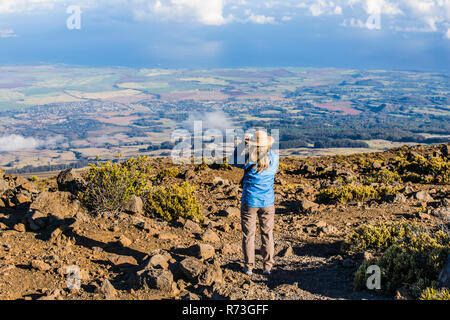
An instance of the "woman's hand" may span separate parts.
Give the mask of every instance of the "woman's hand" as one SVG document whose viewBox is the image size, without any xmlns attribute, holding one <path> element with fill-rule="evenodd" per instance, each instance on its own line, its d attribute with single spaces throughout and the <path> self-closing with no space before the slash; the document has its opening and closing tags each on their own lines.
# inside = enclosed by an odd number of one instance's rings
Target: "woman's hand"
<svg viewBox="0 0 450 320">
<path fill-rule="evenodd" d="M 247 143 L 252 139 L 253 135 L 250 133 L 248 133 L 244 135 L 244 140 L 245 144 L 249 144 Z"/>
</svg>

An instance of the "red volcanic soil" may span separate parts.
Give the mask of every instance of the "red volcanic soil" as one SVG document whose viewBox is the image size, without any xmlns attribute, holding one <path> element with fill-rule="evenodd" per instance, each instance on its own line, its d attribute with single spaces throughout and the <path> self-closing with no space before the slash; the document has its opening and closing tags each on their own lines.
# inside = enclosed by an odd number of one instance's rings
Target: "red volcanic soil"
<svg viewBox="0 0 450 320">
<path fill-rule="evenodd" d="M 315 107 L 328 110 L 331 111 L 340 111 L 344 113 L 345 114 L 355 115 L 361 113 L 361 111 L 354 109 L 350 107 L 350 102 L 348 101 L 343 101 L 343 102 L 323 103 L 318 103 L 314 104 Z"/>
</svg>

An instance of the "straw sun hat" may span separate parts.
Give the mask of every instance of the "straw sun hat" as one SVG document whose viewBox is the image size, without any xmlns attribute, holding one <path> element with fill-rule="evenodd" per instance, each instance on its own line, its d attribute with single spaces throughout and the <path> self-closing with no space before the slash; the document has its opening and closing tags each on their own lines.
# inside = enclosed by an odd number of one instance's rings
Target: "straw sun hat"
<svg viewBox="0 0 450 320">
<path fill-rule="evenodd" d="M 255 132 L 255 134 L 246 142 L 250 145 L 254 146 L 265 147 L 271 146 L 274 142 L 274 138 L 268 135 L 266 131 L 259 130 Z"/>
</svg>

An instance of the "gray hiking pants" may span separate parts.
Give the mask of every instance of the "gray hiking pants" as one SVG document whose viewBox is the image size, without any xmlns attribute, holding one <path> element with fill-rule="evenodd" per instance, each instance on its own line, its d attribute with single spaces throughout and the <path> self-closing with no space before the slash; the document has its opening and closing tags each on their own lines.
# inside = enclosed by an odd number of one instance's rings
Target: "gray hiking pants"
<svg viewBox="0 0 450 320">
<path fill-rule="evenodd" d="M 263 266 L 264 270 L 269 270 L 272 268 L 274 261 L 274 244 L 273 233 L 275 209 L 274 205 L 263 208 L 255 208 L 242 205 L 241 208 L 241 220 L 243 235 L 242 248 L 243 248 L 245 267 L 251 270 L 255 267 L 255 245 L 256 223 L 256 217 L 258 217 L 260 226 L 261 240 L 262 244 L 261 249 L 261 255 L 263 259 Z"/>
</svg>

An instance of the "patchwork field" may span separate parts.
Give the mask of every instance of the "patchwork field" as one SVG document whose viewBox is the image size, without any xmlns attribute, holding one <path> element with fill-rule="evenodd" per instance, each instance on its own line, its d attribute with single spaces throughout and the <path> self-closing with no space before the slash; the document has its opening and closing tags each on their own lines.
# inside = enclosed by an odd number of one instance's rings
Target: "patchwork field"
<svg viewBox="0 0 450 320">
<path fill-rule="evenodd" d="M 72 166 L 84 166 L 94 158 L 113 159 L 118 154 L 168 155 L 173 147 L 172 135 L 176 129 L 192 130 L 194 121 L 202 121 L 203 129 L 242 129 L 261 128 L 279 130 L 280 154 L 302 156 L 377 151 L 403 144 L 430 144 L 450 141 L 450 83 L 448 74 L 381 70 L 364 70 L 329 68 L 258 68 L 194 70 L 188 69 L 162 69 L 96 68 L 61 66 L 1 66 L 0 73 L 0 166 L 11 171 L 45 171 Z"/>
</svg>

